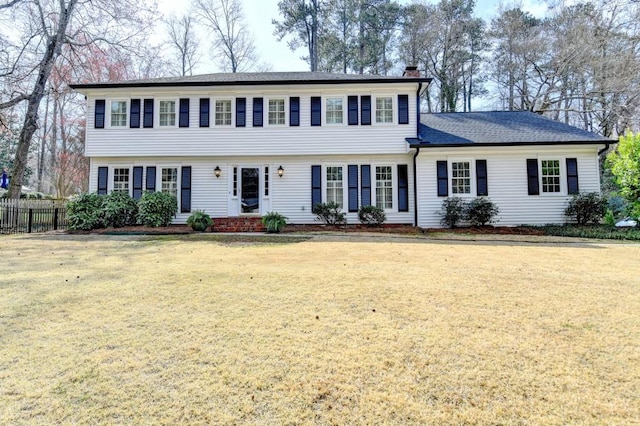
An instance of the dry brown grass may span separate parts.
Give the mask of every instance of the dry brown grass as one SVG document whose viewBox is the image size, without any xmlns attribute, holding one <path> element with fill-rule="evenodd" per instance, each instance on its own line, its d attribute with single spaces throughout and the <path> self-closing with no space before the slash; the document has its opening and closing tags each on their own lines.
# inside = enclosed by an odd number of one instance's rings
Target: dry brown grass
<svg viewBox="0 0 640 426">
<path fill-rule="evenodd" d="M 318 238 L 293 244 L 233 245 L 195 237 L 154 239 L 95 236 L 2 237 L 2 270 L 0 278 L 0 424 L 588 424 L 639 424 L 640 418 L 640 247 L 627 245 L 575 247 L 552 245 L 457 243 L 405 239 L 331 242 Z"/>
</svg>

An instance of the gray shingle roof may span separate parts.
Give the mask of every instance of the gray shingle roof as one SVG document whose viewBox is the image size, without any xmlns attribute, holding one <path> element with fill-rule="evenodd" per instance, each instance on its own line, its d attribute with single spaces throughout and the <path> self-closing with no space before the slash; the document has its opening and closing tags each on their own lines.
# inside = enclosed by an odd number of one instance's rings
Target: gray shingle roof
<svg viewBox="0 0 640 426">
<path fill-rule="evenodd" d="M 110 81 L 71 85 L 73 89 L 136 87 L 196 86 L 254 85 L 270 84 L 275 85 L 298 84 L 320 84 L 329 83 L 333 84 L 366 83 L 424 82 L 430 81 L 430 79 L 419 77 L 378 76 L 372 75 L 346 74 L 315 72 L 262 72 L 258 73 L 217 73 L 191 76 L 158 78 L 122 81 Z"/>
<path fill-rule="evenodd" d="M 531 112 L 522 112 L 484 112 L 421 114 L 421 124 L 419 134 L 419 140 L 414 139 L 409 141 L 412 145 L 429 146 L 504 145 L 598 143 L 609 143 L 613 141 L 604 137 L 542 116 Z"/>
</svg>

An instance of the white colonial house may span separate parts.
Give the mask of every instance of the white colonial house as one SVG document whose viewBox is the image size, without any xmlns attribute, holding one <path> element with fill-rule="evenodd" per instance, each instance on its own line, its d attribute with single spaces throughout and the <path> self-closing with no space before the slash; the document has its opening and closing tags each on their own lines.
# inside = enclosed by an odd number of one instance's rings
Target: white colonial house
<svg viewBox="0 0 640 426">
<path fill-rule="evenodd" d="M 192 210 L 203 209 L 215 219 L 258 217 L 273 210 L 285 215 L 292 224 L 308 224 L 316 221 L 311 207 L 320 202 L 337 202 L 347 214 L 348 223 L 358 223 L 357 210 L 364 205 L 377 205 L 385 210 L 388 223 L 440 227 L 438 211 L 444 198 L 487 196 L 500 207 L 499 225 L 541 224 L 565 222 L 563 211 L 572 193 L 600 191 L 598 154 L 611 140 L 526 112 L 419 114 L 419 100 L 430 81 L 410 70 L 402 77 L 367 76 L 308 72 L 213 74 L 199 76 L 82 84 L 71 86 L 86 96 L 88 108 L 85 153 L 90 160 L 90 191 L 103 194 L 113 191 L 127 191 L 136 199 L 145 191 L 169 191 L 178 197 L 179 212 L 174 223 L 184 223 Z"/>
</svg>

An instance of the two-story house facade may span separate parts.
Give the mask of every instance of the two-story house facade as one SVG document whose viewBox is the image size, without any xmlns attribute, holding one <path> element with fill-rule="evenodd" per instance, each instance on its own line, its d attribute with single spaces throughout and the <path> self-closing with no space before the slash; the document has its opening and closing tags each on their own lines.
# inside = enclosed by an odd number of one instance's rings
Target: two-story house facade
<svg viewBox="0 0 640 426">
<path fill-rule="evenodd" d="M 278 211 L 295 224 L 314 223 L 313 205 L 320 202 L 337 202 L 347 214 L 348 223 L 358 223 L 357 211 L 363 205 L 375 205 L 384 209 L 388 223 L 439 226 L 437 211 L 444 196 L 490 196 L 507 214 L 501 224 L 563 222 L 562 211 L 569 195 L 575 191 L 580 170 L 580 191 L 599 190 L 597 153 L 609 141 L 566 125 L 539 132 L 552 121 L 530 114 L 524 122 L 529 130 L 508 126 L 515 116 L 476 116 L 473 120 L 451 124 L 444 115 L 419 114 L 419 99 L 430 80 L 419 76 L 389 77 L 300 72 L 286 73 L 243 73 L 72 85 L 87 98 L 86 156 L 90 159 L 90 192 L 126 191 L 136 199 L 145 191 L 167 191 L 177 196 L 179 209 L 174 223 L 184 223 L 192 210 L 203 209 L 214 218 L 261 216 L 270 211 Z M 471 138 L 474 126 L 484 132 L 479 141 Z M 503 126 L 485 125 L 488 119 L 502 121 Z M 538 194 L 531 190 L 534 178 L 538 181 Z M 526 207 L 511 209 L 510 204 L 522 204 Z M 456 135 L 458 131 L 466 132 L 467 138 Z M 544 212 L 541 219 L 536 216 L 536 210 Z"/>
</svg>

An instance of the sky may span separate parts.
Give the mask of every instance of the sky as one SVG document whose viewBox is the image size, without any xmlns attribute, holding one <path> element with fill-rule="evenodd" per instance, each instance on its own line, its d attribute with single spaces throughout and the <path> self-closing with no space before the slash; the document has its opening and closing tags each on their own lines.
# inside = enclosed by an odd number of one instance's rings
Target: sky
<svg viewBox="0 0 640 426">
<path fill-rule="evenodd" d="M 307 53 L 304 48 L 300 48 L 293 52 L 289 49 L 285 39 L 279 42 L 273 34 L 274 28 L 272 19 L 279 19 L 278 6 L 278 0 L 242 0 L 246 22 L 253 34 L 255 44 L 262 61 L 270 65 L 271 71 L 308 71 L 308 64 L 299 58 Z M 513 1 L 489 0 L 477 0 L 476 9 L 476 15 L 488 21 L 496 12 L 501 3 L 513 4 Z M 188 1 L 184 0 L 157 0 L 159 11 L 166 15 L 183 13 Z M 547 9 L 546 4 L 539 0 L 521 0 L 522 9 L 537 17 L 542 17 Z M 213 68 L 212 62 L 206 53 L 203 53 L 202 63 L 196 70 L 197 74 L 221 71 Z M 410 4 L 410 0 L 399 0 L 403 4 Z M 438 2 L 435 0 L 431 0 L 432 4 Z"/>
</svg>

